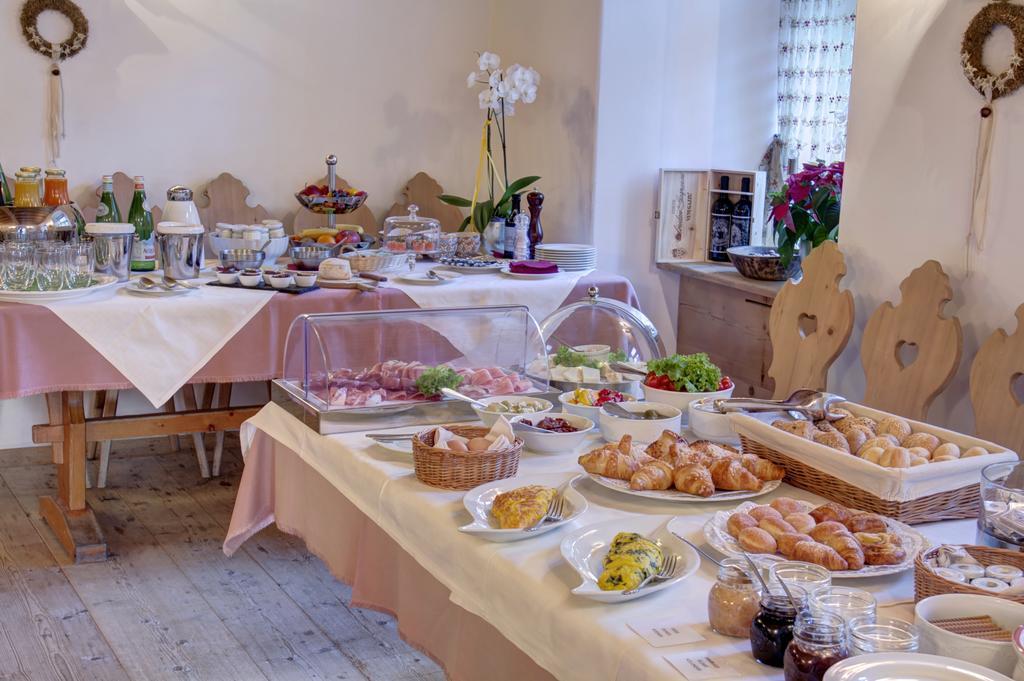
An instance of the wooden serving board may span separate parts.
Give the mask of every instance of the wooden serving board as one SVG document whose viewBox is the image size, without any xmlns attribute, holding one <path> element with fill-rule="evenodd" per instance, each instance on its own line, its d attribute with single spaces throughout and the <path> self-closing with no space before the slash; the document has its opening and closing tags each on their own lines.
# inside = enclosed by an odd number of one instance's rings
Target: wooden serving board
<svg viewBox="0 0 1024 681">
<path fill-rule="evenodd" d="M 261 282 L 256 286 L 249 287 L 237 282 L 233 284 L 227 284 L 216 281 L 206 283 L 209 286 L 221 287 L 246 290 L 278 292 L 283 293 L 298 295 L 318 290 L 319 286 L 315 285 L 310 287 L 299 287 L 294 284 L 284 289 L 276 289 Z"/>
</svg>

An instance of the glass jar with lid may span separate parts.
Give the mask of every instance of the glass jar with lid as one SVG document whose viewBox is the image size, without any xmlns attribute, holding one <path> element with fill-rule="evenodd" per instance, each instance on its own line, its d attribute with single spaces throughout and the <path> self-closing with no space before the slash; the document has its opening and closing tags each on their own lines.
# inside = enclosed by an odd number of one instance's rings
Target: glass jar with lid
<svg viewBox="0 0 1024 681">
<path fill-rule="evenodd" d="M 387 217 L 384 222 L 382 238 L 384 249 L 393 252 L 409 252 L 419 255 L 433 255 L 438 252 L 441 229 L 440 222 L 433 218 L 417 216 L 419 208 L 416 204 L 409 204 L 408 209 L 408 215 Z"/>
<path fill-rule="evenodd" d="M 812 592 L 809 603 L 809 608 L 813 614 L 831 613 L 835 614 L 845 621 L 849 621 L 859 617 L 875 620 L 876 612 L 876 599 L 870 592 L 850 587 L 836 586 L 820 587 Z"/>
<path fill-rule="evenodd" d="M 752 656 L 760 663 L 779 668 L 783 667 L 785 651 L 793 639 L 795 623 L 799 612 L 806 607 L 806 593 L 798 586 L 788 586 L 788 593 L 777 585 L 769 585 L 769 590 L 762 595 L 759 611 L 752 621 L 750 629 L 750 641 Z"/>
<path fill-rule="evenodd" d="M 866 617 L 861 617 L 852 619 L 848 624 L 851 655 L 890 652 L 917 652 L 919 644 L 919 636 L 916 626 L 903 620 L 885 618 L 877 619 Z"/>
<path fill-rule="evenodd" d="M 769 568 L 769 583 L 784 581 L 787 586 L 795 584 L 801 587 L 808 593 L 812 593 L 819 588 L 831 586 L 831 572 L 822 566 L 802 561 L 781 561 L 772 564 Z"/>
<path fill-rule="evenodd" d="M 56 206 L 69 204 L 70 200 L 68 192 L 68 184 L 66 173 L 63 169 L 52 168 L 48 168 L 45 172 L 43 204 L 50 206 Z"/>
<path fill-rule="evenodd" d="M 39 188 L 39 177 L 38 173 L 27 170 L 19 170 L 15 175 L 14 206 L 23 208 L 38 207 L 43 206 Z"/>
<path fill-rule="evenodd" d="M 785 681 L 823 681 L 828 669 L 849 656 L 843 620 L 837 615 L 830 613 L 814 614 L 804 611 L 797 616 L 794 626 L 793 639 L 785 651 L 783 668 Z"/>
<path fill-rule="evenodd" d="M 615 368 L 618 361 L 642 371 L 647 361 L 665 355 L 664 346 L 655 326 L 640 310 L 616 299 L 600 297 L 598 287 L 590 287 L 586 297 L 565 305 L 546 317 L 540 324 L 540 333 L 547 350 L 546 357 L 535 359 L 528 367 L 529 375 L 549 380 L 552 386 L 562 391 L 585 389 L 596 391 L 607 390 L 640 397 L 639 375 L 626 373 Z"/>
<path fill-rule="evenodd" d="M 708 614 L 710 627 L 718 633 L 727 636 L 745 638 L 750 635 L 750 626 L 760 607 L 760 593 L 740 559 L 728 558 L 721 562 L 716 581 L 709 592 L 708 599 Z"/>
</svg>

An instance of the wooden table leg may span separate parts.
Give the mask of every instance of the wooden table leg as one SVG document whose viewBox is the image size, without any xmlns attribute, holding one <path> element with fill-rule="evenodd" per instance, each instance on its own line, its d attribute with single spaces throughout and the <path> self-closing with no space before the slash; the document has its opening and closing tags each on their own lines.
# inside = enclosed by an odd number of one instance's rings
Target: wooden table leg
<svg viewBox="0 0 1024 681">
<path fill-rule="evenodd" d="M 85 416 L 82 391 L 67 391 L 59 395 L 60 411 L 59 422 L 63 427 L 60 460 L 57 466 L 57 496 L 40 496 L 40 512 L 70 556 L 77 562 L 104 561 L 107 556 L 105 540 L 93 513 L 86 503 L 86 488 L 85 484 L 86 462 Z M 48 396 L 48 408 L 57 401 Z M 55 416 L 51 407 L 50 419 L 52 424 Z"/>
<path fill-rule="evenodd" d="M 168 435 L 170 447 L 172 452 L 176 452 L 180 450 L 180 440 L 177 434 Z M 176 412 L 175 399 L 176 395 L 172 395 L 170 399 L 165 404 L 163 408 L 165 413 L 172 414 Z"/>
<path fill-rule="evenodd" d="M 106 484 L 112 440 L 104 440 L 99 443 L 99 470 L 97 476 L 97 488 L 105 488 Z M 116 415 L 119 394 L 119 390 L 107 390 L 101 417 L 108 418 Z"/>
<path fill-rule="evenodd" d="M 219 476 L 225 437 L 225 431 L 219 429 L 215 435 L 215 445 L 213 459 L 212 476 Z M 232 383 L 224 383 L 219 385 L 218 389 L 216 406 L 219 408 L 226 408 L 230 406 L 232 387 Z"/>
<path fill-rule="evenodd" d="M 197 459 L 202 478 L 210 478 L 210 469 L 206 454 L 205 445 L 202 432 L 195 432 L 191 434 Z M 197 411 L 197 406 L 196 397 L 193 385 L 187 384 L 181 388 L 184 410 L 189 411 Z"/>
</svg>

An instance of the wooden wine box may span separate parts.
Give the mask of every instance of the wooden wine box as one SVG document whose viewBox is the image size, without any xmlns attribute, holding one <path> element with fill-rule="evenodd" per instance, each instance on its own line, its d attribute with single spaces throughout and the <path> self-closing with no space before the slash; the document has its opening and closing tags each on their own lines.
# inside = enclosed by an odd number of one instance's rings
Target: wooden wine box
<svg viewBox="0 0 1024 681">
<path fill-rule="evenodd" d="M 765 171 L 661 169 L 658 203 L 654 214 L 656 227 L 655 263 L 708 262 L 708 249 L 710 244 L 711 206 L 720 195 L 725 194 L 734 203 L 745 195 L 751 200 L 751 245 L 764 245 L 765 204 L 766 178 Z M 729 178 L 729 190 L 724 192 L 719 189 L 722 176 Z M 751 192 L 741 192 L 743 178 L 750 179 Z"/>
</svg>

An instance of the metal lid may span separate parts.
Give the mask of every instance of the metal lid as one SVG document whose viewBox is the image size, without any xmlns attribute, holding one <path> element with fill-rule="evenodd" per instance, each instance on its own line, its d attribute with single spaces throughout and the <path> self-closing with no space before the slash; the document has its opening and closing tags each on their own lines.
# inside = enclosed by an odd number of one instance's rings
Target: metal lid
<svg viewBox="0 0 1024 681">
<path fill-rule="evenodd" d="M 25 172 L 39 174 L 43 170 L 37 166 L 23 166 L 18 169 Z"/>
<path fill-rule="evenodd" d="M 109 235 L 132 234 L 135 232 L 135 225 L 131 223 L 87 223 L 85 226 L 85 232 L 89 234 Z"/>
<path fill-rule="evenodd" d="M 161 234 L 176 235 L 188 235 L 203 234 L 205 230 L 202 224 L 191 224 L 169 221 L 166 221 L 157 223 L 156 231 Z"/>
<path fill-rule="evenodd" d="M 168 189 L 166 194 L 169 201 L 193 201 L 193 193 L 190 188 L 180 185 L 175 185 Z"/>
<path fill-rule="evenodd" d="M 46 176 L 61 177 L 66 177 L 66 171 L 62 169 L 54 168 L 48 168 L 44 171 Z"/>
</svg>

